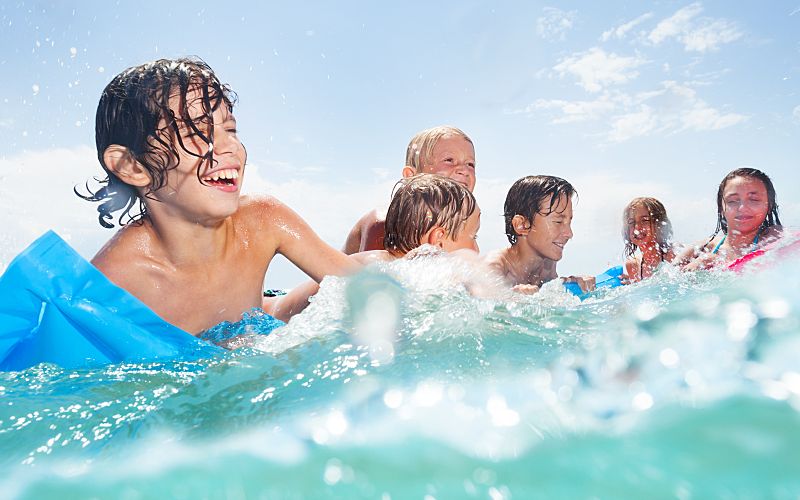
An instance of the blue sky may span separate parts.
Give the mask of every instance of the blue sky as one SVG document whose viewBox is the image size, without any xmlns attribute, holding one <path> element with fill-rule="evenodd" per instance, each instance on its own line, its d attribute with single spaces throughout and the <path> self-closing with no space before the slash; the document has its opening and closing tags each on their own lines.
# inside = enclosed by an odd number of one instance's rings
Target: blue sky
<svg viewBox="0 0 800 500">
<path fill-rule="evenodd" d="M 101 173 L 93 151 L 93 115 L 101 90 L 118 71 L 154 58 L 199 55 L 240 94 L 236 115 L 250 157 L 245 190 L 272 193 L 296 209 L 330 243 L 339 247 L 353 221 L 371 206 L 385 202 L 401 168 L 408 139 L 420 129 L 448 123 L 464 129 L 475 141 L 478 166 L 476 195 L 484 213 L 479 241 L 484 252 L 505 245 L 500 215 L 506 190 L 519 176 L 550 173 L 571 180 L 581 196 L 575 210 L 574 236 L 558 269 L 566 274 L 598 272 L 621 257 L 620 221 L 622 208 L 632 196 L 657 195 L 666 205 L 679 240 L 693 242 L 713 231 L 715 212 L 713 199 L 718 182 L 729 170 L 746 164 L 766 171 L 775 180 L 785 225 L 797 226 L 800 146 L 800 1 L 748 2 L 387 2 L 226 3 L 223 8 L 201 2 L 5 2 L 0 5 L 0 71 L 3 75 L 0 115 L 0 178 L 25 177 L 25 183 L 4 182 L 0 188 L 1 222 L 7 230 L 0 241 L 0 261 L 2 265 L 40 232 L 53 226 L 89 258 L 112 233 L 98 227 L 90 205 L 71 195 L 72 186 Z M 292 286 L 300 277 L 280 262 L 269 273 L 267 287 Z"/>
</svg>

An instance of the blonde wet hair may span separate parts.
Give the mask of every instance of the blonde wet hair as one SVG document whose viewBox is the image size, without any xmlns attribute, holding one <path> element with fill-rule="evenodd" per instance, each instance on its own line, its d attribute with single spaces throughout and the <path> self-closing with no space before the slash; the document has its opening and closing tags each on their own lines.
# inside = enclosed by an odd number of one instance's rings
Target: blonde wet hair
<svg viewBox="0 0 800 500">
<path fill-rule="evenodd" d="M 391 202 L 386 215 L 384 245 L 385 249 L 394 254 L 404 254 L 420 246 L 420 241 L 434 227 L 443 227 L 449 239 L 455 240 L 462 229 L 464 222 L 477 210 L 477 204 L 473 195 L 464 186 L 448 178 L 434 174 L 419 174 L 400 181 L 396 184 Z"/>
<path fill-rule="evenodd" d="M 623 237 L 625 244 L 625 248 L 624 253 L 626 257 L 632 257 L 638 247 L 630 239 L 630 233 L 631 229 L 630 218 L 633 211 L 639 206 L 643 206 L 647 211 L 650 217 L 650 223 L 651 229 L 655 235 L 657 247 L 662 254 L 669 252 L 672 247 L 672 228 L 671 223 L 667 215 L 666 209 L 660 201 L 651 197 L 640 197 L 632 199 L 623 211 Z"/>
<path fill-rule="evenodd" d="M 474 146 L 473 141 L 461 130 L 455 127 L 445 125 L 431 128 L 418 132 L 411 140 L 408 144 L 405 165 L 413 168 L 416 173 L 422 173 L 421 168 L 430 162 L 434 147 L 440 139 L 451 137 L 462 137 Z"/>
</svg>

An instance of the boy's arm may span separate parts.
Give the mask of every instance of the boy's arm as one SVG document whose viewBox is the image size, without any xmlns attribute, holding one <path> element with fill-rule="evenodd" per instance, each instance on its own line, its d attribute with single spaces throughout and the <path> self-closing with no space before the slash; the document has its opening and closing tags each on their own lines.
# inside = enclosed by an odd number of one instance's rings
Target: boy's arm
<svg viewBox="0 0 800 500">
<path fill-rule="evenodd" d="M 267 204 L 261 219 L 266 227 L 262 227 L 260 231 L 268 231 L 274 234 L 275 240 L 275 252 L 283 255 L 315 281 L 319 282 L 327 275 L 345 275 L 355 271 L 359 268 L 358 263 L 339 251 L 333 248 L 322 240 L 300 216 L 288 207 L 276 199 Z"/>
<path fill-rule="evenodd" d="M 356 253 L 360 250 L 362 235 L 363 216 L 353 227 L 350 231 L 345 242 L 345 244 L 342 250 L 345 254 L 350 255 Z"/>
<path fill-rule="evenodd" d="M 319 284 L 312 279 L 295 287 L 285 295 L 279 298 L 273 303 L 269 313 L 276 318 L 286 322 L 293 316 L 303 311 L 309 304 L 309 298 L 314 295 L 319 291 Z"/>
<path fill-rule="evenodd" d="M 346 254 L 350 255 L 359 252 L 384 249 L 383 243 L 385 231 L 385 219 L 378 213 L 378 209 L 373 209 L 360 218 L 348 235 L 343 251 Z"/>
</svg>

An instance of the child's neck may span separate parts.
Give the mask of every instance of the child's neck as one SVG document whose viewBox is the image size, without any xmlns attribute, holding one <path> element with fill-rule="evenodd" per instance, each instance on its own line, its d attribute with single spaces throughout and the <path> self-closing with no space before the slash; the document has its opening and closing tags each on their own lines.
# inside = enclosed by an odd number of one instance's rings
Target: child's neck
<svg viewBox="0 0 800 500">
<path fill-rule="evenodd" d="M 537 253 L 533 252 L 526 246 L 520 244 L 516 244 L 507 249 L 507 257 L 508 273 L 515 284 L 532 284 L 540 287 L 545 280 L 545 267 L 548 262 L 546 258 Z"/>
<path fill-rule="evenodd" d="M 226 242 L 230 240 L 229 233 L 233 228 L 229 218 L 221 221 L 215 225 L 205 225 L 187 221 L 177 221 L 170 219 L 147 217 L 144 222 L 154 234 L 158 242 L 163 257 L 169 260 L 171 264 L 178 266 L 208 265 L 209 262 L 219 262 L 226 250 Z"/>
<path fill-rule="evenodd" d="M 753 245 L 760 230 L 760 226 L 754 230 L 746 233 L 738 232 L 740 231 L 729 230 L 726 237 L 726 245 L 729 245 L 734 250 L 738 252 L 745 251 L 749 252 Z"/>
<path fill-rule="evenodd" d="M 663 259 L 663 253 L 659 245 L 655 242 L 641 245 L 639 248 L 642 254 L 642 262 L 646 262 L 649 264 L 656 263 L 660 263 Z"/>
</svg>

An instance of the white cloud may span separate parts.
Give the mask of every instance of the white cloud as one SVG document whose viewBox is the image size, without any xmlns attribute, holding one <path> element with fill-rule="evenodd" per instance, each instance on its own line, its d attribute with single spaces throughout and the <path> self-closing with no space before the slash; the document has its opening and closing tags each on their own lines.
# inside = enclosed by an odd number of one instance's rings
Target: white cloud
<svg viewBox="0 0 800 500">
<path fill-rule="evenodd" d="M 793 109 L 793 116 L 796 120 L 800 120 L 800 104 Z"/>
<path fill-rule="evenodd" d="M 696 18 L 703 10 L 701 4 L 695 3 L 679 10 L 672 16 L 658 23 L 648 36 L 648 40 L 656 46 L 669 39 L 674 38 L 683 44 L 686 51 L 702 53 L 719 49 L 721 45 L 732 42 L 741 37 L 742 33 L 735 23 L 722 19 Z"/>
<path fill-rule="evenodd" d="M 681 121 L 683 125 L 683 129 L 690 129 L 700 131 L 717 130 L 733 126 L 746 120 L 746 116 L 735 113 L 723 113 L 716 109 L 712 108 L 702 100 L 698 100 L 693 103 L 691 108 L 682 112 L 681 117 Z"/>
<path fill-rule="evenodd" d="M 691 31 L 682 36 L 681 40 L 684 44 L 686 51 L 705 52 L 715 50 L 721 45 L 735 41 L 743 35 L 734 23 L 724 20 L 716 20 Z"/>
<path fill-rule="evenodd" d="M 616 39 L 621 39 L 625 37 L 630 30 L 645 21 L 653 17 L 653 13 L 646 13 L 628 22 L 604 32 L 601 36 L 601 40 L 605 42 L 613 38 Z"/>
<path fill-rule="evenodd" d="M 659 44 L 669 38 L 676 37 L 689 30 L 690 26 L 691 20 L 702 11 L 702 6 L 698 3 L 694 3 L 679 10 L 670 17 L 658 23 L 655 29 L 649 34 L 648 39 L 655 44 Z"/>
<path fill-rule="evenodd" d="M 623 142 L 635 137 L 647 135 L 655 129 L 658 123 L 658 119 L 655 115 L 653 109 L 643 104 L 637 111 L 614 117 L 611 120 L 611 130 L 608 134 L 608 139 L 614 142 Z"/>
<path fill-rule="evenodd" d="M 595 120 L 612 111 L 616 105 L 607 93 L 592 101 L 581 101 L 551 100 L 539 99 L 532 104 L 525 108 L 525 112 L 529 113 L 539 109 L 543 109 L 547 110 L 554 109 L 561 111 L 561 115 L 553 119 L 552 123 L 565 123 Z"/>
<path fill-rule="evenodd" d="M 536 19 L 536 30 L 538 35 L 544 39 L 550 41 L 561 41 L 565 39 L 566 33 L 573 27 L 575 18 L 577 13 L 573 11 L 566 12 L 554 7 L 546 7 L 543 9 L 544 15 Z"/>
<path fill-rule="evenodd" d="M 745 115 L 721 110 L 713 107 L 697 95 L 697 91 L 688 84 L 682 84 L 672 81 L 664 81 L 658 89 L 630 94 L 617 91 L 606 92 L 594 101 L 572 101 L 555 99 L 551 100 L 539 99 L 519 112 L 534 113 L 543 111 L 556 113 L 550 123 L 558 124 L 593 121 L 605 122 L 609 128 L 603 135 L 608 140 L 615 143 L 623 142 L 638 137 L 662 133 L 676 133 L 686 131 L 711 131 L 723 129 L 740 123 L 748 119 Z"/>
<path fill-rule="evenodd" d="M 74 185 L 80 187 L 93 177 L 101 177 L 102 171 L 93 148 L 82 146 L 71 149 L 58 149 L 18 154 L 0 161 L 0 227 L 4 228 L 0 234 L 0 269 L 4 269 L 12 258 L 35 239 L 49 229 L 53 229 L 74 246 L 81 255 L 89 259 L 114 232 L 102 228 L 97 221 L 96 204 L 78 198 L 73 192 Z M 20 179 L 28 179 L 24 184 Z"/>
<path fill-rule="evenodd" d="M 600 92 L 604 86 L 615 84 L 623 84 L 635 78 L 640 74 L 634 69 L 648 61 L 637 56 L 633 57 L 619 56 L 613 53 L 608 53 L 599 47 L 594 47 L 587 51 L 575 54 L 560 61 L 554 68 L 560 77 L 568 74 L 578 78 L 578 84 L 590 92 Z"/>
</svg>

